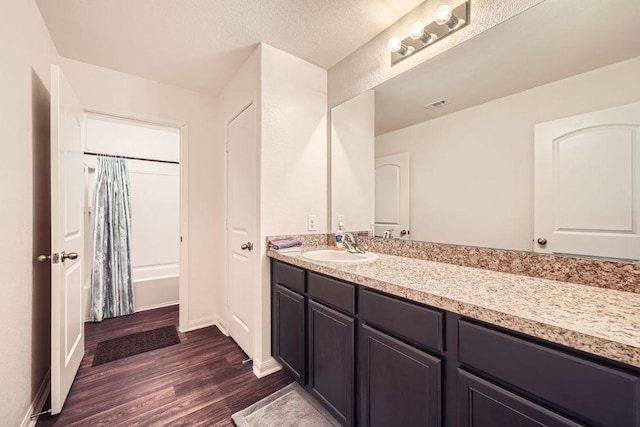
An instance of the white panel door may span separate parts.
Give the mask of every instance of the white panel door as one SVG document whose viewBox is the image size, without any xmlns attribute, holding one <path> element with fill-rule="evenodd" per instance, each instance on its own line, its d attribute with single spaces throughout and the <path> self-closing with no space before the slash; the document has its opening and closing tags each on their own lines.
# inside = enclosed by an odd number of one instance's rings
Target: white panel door
<svg viewBox="0 0 640 427">
<path fill-rule="evenodd" d="M 228 277 L 229 281 L 228 300 L 230 316 L 229 325 L 229 334 L 249 357 L 253 357 L 254 351 L 255 297 L 258 287 L 256 281 L 257 256 L 252 249 L 257 240 L 257 221 L 258 217 L 257 192 L 257 143 L 255 106 L 252 104 L 244 110 L 228 124 L 227 158 L 227 235 Z"/>
<path fill-rule="evenodd" d="M 83 234 L 83 197 L 84 185 L 82 155 L 82 137 L 84 118 L 83 108 L 58 66 L 52 65 L 51 104 L 51 246 L 51 280 L 52 284 L 51 297 L 51 395 L 52 415 L 61 411 L 84 354 L 84 337 L 82 299 L 82 264 L 80 255 L 84 247 Z"/>
<path fill-rule="evenodd" d="M 394 238 L 409 238 L 410 207 L 409 196 L 409 167 L 410 161 L 409 152 L 376 158 L 375 163 L 375 236 L 383 236 L 386 230 L 390 230 Z"/>
<path fill-rule="evenodd" d="M 535 238 L 534 247 L 537 252 L 572 254 L 640 260 L 640 103 L 634 103 L 535 125 Z"/>
</svg>

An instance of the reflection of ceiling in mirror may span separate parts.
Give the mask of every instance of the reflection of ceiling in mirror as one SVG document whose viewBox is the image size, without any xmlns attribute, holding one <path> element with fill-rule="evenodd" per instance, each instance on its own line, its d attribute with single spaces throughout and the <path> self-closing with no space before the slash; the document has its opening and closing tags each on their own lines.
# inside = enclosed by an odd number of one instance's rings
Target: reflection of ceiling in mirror
<svg viewBox="0 0 640 427">
<path fill-rule="evenodd" d="M 582 0 L 548 0 L 495 27 L 376 87 L 376 135 L 383 134 L 492 100 L 640 55 L 640 0 L 625 0 L 590 2 L 587 8 Z M 432 110 L 424 109 L 424 105 L 442 99 L 450 100 L 451 104 Z"/>
</svg>

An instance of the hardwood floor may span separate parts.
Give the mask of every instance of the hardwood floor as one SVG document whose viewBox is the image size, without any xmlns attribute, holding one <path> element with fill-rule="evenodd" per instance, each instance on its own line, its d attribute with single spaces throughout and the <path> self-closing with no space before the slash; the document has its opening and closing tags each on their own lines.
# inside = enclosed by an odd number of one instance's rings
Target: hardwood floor
<svg viewBox="0 0 640 427">
<path fill-rule="evenodd" d="M 128 334 L 178 324 L 178 307 L 174 306 L 137 313 L 133 315 L 85 325 L 86 338 L 85 355 L 62 412 L 56 416 L 41 416 L 36 426 L 162 426 L 166 425 L 201 426 L 233 426 L 231 415 L 265 397 L 292 382 L 291 377 L 282 370 L 259 380 L 253 375 L 251 363 L 241 364 L 246 356 L 238 346 L 215 327 L 210 327 L 180 335 L 181 343 L 176 345 L 133 356 L 94 367 L 91 366 L 97 342 Z"/>
</svg>

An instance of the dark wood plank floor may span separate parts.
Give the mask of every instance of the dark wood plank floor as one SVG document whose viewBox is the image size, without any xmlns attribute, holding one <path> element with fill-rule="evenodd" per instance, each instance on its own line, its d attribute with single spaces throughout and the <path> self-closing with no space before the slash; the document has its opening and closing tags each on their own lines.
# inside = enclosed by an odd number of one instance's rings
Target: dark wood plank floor
<svg viewBox="0 0 640 427">
<path fill-rule="evenodd" d="M 94 367 L 90 366 L 98 342 L 132 333 L 178 324 L 178 307 L 174 306 L 141 312 L 130 316 L 86 324 L 85 355 L 62 413 L 56 416 L 41 416 L 36 426 L 162 426 L 166 425 L 205 426 L 233 426 L 231 415 L 265 397 L 292 382 L 291 377 L 281 371 L 260 379 L 255 377 L 250 363 L 242 364 L 246 356 L 238 346 L 214 326 L 179 335 L 182 343 L 176 345 L 133 356 Z"/>
</svg>

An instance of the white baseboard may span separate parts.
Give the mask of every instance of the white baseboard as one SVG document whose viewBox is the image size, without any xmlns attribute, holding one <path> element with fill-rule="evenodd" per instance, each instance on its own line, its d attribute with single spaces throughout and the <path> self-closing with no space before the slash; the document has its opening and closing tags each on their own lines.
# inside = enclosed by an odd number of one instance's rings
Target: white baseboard
<svg viewBox="0 0 640 427">
<path fill-rule="evenodd" d="M 159 308 L 171 306 L 180 304 L 179 303 L 179 301 L 172 301 L 168 302 L 159 304 L 151 305 L 143 307 L 136 307 L 134 312 L 138 312 L 150 310 Z"/>
<path fill-rule="evenodd" d="M 219 316 L 215 316 L 217 320 L 216 320 L 215 324 L 218 328 L 225 336 L 229 336 L 229 333 L 226 327 L 226 322 Z"/>
<path fill-rule="evenodd" d="M 21 427 L 35 427 L 37 422 L 37 418 L 31 420 L 31 415 L 37 413 L 42 412 L 44 406 L 48 397 L 50 389 L 50 371 L 48 371 L 45 376 L 43 381 L 40 386 L 37 393 L 32 402 L 20 426 Z"/>
<path fill-rule="evenodd" d="M 179 331 L 182 332 L 186 332 L 195 330 L 207 327 L 216 325 L 217 319 L 218 321 L 218 316 L 213 315 L 211 316 L 207 316 L 195 319 L 190 319 L 188 323 L 188 331 Z"/>
<path fill-rule="evenodd" d="M 256 377 L 261 378 L 276 372 L 282 369 L 282 366 L 273 358 L 271 357 L 266 360 L 261 362 L 261 361 L 254 359 L 253 362 L 253 372 Z"/>
</svg>

